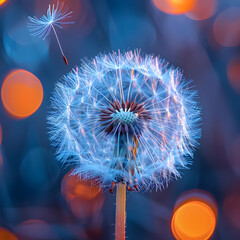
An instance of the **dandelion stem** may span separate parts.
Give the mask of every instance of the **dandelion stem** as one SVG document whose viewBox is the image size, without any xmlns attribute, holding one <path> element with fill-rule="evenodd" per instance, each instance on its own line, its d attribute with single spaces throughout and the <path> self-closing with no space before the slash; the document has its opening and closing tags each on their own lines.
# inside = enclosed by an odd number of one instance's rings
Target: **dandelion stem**
<svg viewBox="0 0 240 240">
<path fill-rule="evenodd" d="M 125 209 L 126 205 L 126 185 L 121 183 L 118 183 L 117 186 L 116 204 L 116 208 L 115 225 L 115 240 L 125 240 L 125 227 L 126 213 Z"/>
</svg>

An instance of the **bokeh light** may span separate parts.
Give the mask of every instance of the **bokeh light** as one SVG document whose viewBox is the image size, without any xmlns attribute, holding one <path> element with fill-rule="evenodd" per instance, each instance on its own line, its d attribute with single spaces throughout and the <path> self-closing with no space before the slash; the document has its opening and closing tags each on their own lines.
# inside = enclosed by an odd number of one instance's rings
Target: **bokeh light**
<svg viewBox="0 0 240 240">
<path fill-rule="evenodd" d="M 3 240 L 18 240 L 18 238 L 12 233 L 8 230 L 4 228 L 0 227 L 0 239 Z"/>
<path fill-rule="evenodd" d="M 38 109 L 42 102 L 43 96 L 43 89 L 40 80 L 30 72 L 23 70 L 15 70 L 8 75 L 5 79 L 2 86 L 1 93 L 2 101 L 4 106 L 9 113 L 14 116 L 18 118 L 25 118 L 31 115 Z"/>
<path fill-rule="evenodd" d="M 0 0 L 0 6 L 4 4 L 7 0 Z"/>
<path fill-rule="evenodd" d="M 160 10 L 166 13 L 171 14 L 183 14 L 193 9 L 195 4 L 195 0 L 153 0 L 154 5 Z"/>
<path fill-rule="evenodd" d="M 72 173 L 72 171 L 71 171 L 65 175 L 62 181 L 61 190 L 62 190 L 62 194 L 66 200 L 71 200 L 77 197 L 80 197 L 85 200 L 90 200 L 96 197 L 99 193 L 99 187 L 93 186 L 91 186 L 90 182 L 86 181 L 81 181 L 77 175 L 71 175 Z"/>
<path fill-rule="evenodd" d="M 239 29 L 240 23 L 240 16 L 239 11 L 240 13 L 240 8 L 236 7 L 230 7 L 219 14 L 216 19 L 213 26 L 213 32 L 216 40 L 219 44 L 223 46 L 230 47 L 236 46 L 240 44 L 240 27 Z"/>
<path fill-rule="evenodd" d="M 217 4 L 217 0 L 196 0 L 194 6 L 192 10 L 187 13 L 186 12 L 186 16 L 190 18 L 190 19 L 197 20 L 203 20 L 211 17 L 215 12 Z"/>
<path fill-rule="evenodd" d="M 100 191 L 99 187 L 95 186 L 92 185 L 92 182 L 88 181 L 80 180 L 78 176 L 76 175 L 71 175 L 73 171 L 71 171 L 65 175 L 62 181 L 61 188 L 61 192 L 64 198 L 69 205 L 70 208 L 72 212 L 76 217 L 85 219 L 90 217 L 97 213 L 101 210 L 104 199 L 104 196 Z"/>
<path fill-rule="evenodd" d="M 229 81 L 232 87 L 236 92 L 240 93 L 240 57 L 236 58 L 234 58 L 229 61 L 227 68 L 227 73 Z"/>
<path fill-rule="evenodd" d="M 177 240 L 206 240 L 210 238 L 214 231 L 216 224 L 217 213 L 216 206 L 214 202 L 211 198 L 209 194 L 203 191 L 197 190 L 193 191 L 190 191 L 183 194 L 177 201 L 172 219 L 171 226 L 173 234 Z"/>
</svg>

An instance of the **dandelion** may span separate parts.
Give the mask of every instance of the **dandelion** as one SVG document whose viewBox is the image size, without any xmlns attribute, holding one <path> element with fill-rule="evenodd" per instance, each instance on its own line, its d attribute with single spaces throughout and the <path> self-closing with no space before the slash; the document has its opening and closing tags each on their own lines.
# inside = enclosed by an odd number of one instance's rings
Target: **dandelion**
<svg viewBox="0 0 240 240">
<path fill-rule="evenodd" d="M 200 117 L 200 111 L 196 100 L 197 94 L 185 81 L 181 71 L 170 66 L 167 62 L 156 57 L 146 55 L 142 57 L 138 51 L 130 51 L 123 54 L 119 52 L 96 57 L 91 61 L 84 61 L 81 68 L 77 68 L 64 77 L 63 82 L 57 84 L 52 100 L 52 110 L 48 118 L 50 126 L 50 138 L 56 150 L 57 158 L 64 163 L 75 166 L 74 174 L 78 174 L 81 179 L 97 179 L 101 188 L 108 189 L 112 192 L 115 184 L 117 185 L 116 226 L 115 233 L 116 239 L 125 239 L 125 211 L 126 189 L 130 191 L 161 189 L 167 186 L 170 180 L 180 177 L 180 171 L 188 166 L 193 155 L 193 150 L 197 146 L 200 135 L 199 123 Z"/>
<path fill-rule="evenodd" d="M 64 61 L 67 66 L 68 62 L 66 57 L 65 56 L 55 28 L 55 26 L 62 29 L 64 28 L 60 25 L 68 24 L 72 24 L 73 22 L 67 20 L 71 17 L 72 11 L 69 11 L 68 7 L 64 6 L 64 3 L 59 4 L 58 2 L 56 5 L 49 5 L 49 7 L 47 11 L 47 15 L 43 15 L 42 17 L 38 19 L 37 17 L 28 17 L 30 21 L 28 24 L 32 36 L 36 36 L 44 39 L 50 34 L 51 30 L 52 29 L 54 33 L 61 52 Z"/>
</svg>

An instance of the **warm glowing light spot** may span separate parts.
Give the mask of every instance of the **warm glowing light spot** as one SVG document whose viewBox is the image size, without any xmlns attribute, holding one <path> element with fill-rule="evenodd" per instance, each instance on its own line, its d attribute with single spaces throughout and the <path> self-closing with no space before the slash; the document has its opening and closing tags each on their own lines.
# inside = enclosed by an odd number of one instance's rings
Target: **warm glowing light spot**
<svg viewBox="0 0 240 240">
<path fill-rule="evenodd" d="M 235 58 L 230 61 L 227 68 L 227 73 L 229 81 L 233 89 L 237 91 L 236 92 L 240 93 L 240 56 L 239 58 Z"/>
<path fill-rule="evenodd" d="M 223 46 L 230 47 L 236 46 L 240 44 L 240 27 L 239 29 L 240 23 L 240 16 L 239 11 L 240 13 L 240 8 L 234 7 L 232 7 L 225 10 L 219 14 L 214 23 L 213 28 L 213 32 L 216 40 L 219 44 Z"/>
<path fill-rule="evenodd" d="M 76 217 L 84 219 L 88 218 L 96 214 L 101 210 L 104 199 L 104 195 L 100 193 L 100 189 L 96 186 L 93 186 L 92 181 L 88 181 L 80 180 L 78 175 L 71 175 L 72 171 L 71 171 L 67 174 L 66 174 L 62 181 L 61 190 L 62 194 L 64 198 L 68 204 L 72 212 Z"/>
<path fill-rule="evenodd" d="M 175 213 L 172 220 L 172 230 L 176 238 L 180 240 L 185 239 L 183 240 L 192 239 L 208 239 L 212 234 L 215 228 L 216 223 L 216 219 L 214 214 L 212 210 L 205 204 L 201 202 L 193 201 L 194 202 L 189 202 L 180 207 Z"/>
<path fill-rule="evenodd" d="M 83 184 L 78 184 L 75 188 L 75 194 L 79 197 L 81 197 L 85 199 L 89 199 L 89 200 L 95 197 L 96 197 L 99 192 L 99 189 L 94 187 L 91 188 L 91 186 Z M 89 189 L 90 188 L 92 189 Z"/>
<path fill-rule="evenodd" d="M 8 75 L 4 81 L 2 86 L 1 93 L 3 104 L 7 111 L 14 116 L 20 118 L 24 118 L 29 116 L 35 112 L 38 109 L 42 102 L 43 96 L 43 89 L 40 80 L 30 72 L 23 70 L 15 70 Z"/>
<path fill-rule="evenodd" d="M 4 4 L 6 1 L 7 0 L 0 0 L 0 6 Z"/>
<path fill-rule="evenodd" d="M 237 229 L 240 229 L 240 195 L 239 191 L 237 192 L 235 192 L 227 196 L 224 202 L 223 207 L 223 211 L 225 216 L 224 219 L 228 220 L 228 221 L 231 225 Z"/>
<path fill-rule="evenodd" d="M 4 228 L 0 227 L 0 239 L 7 240 L 18 240 L 18 238 L 8 230 Z"/>
<path fill-rule="evenodd" d="M 62 181 L 62 194 L 67 200 L 71 200 L 77 197 L 79 197 L 82 199 L 86 200 L 90 200 L 94 198 L 98 195 L 100 191 L 98 187 L 94 186 L 91 186 L 91 182 L 89 181 L 81 181 L 77 175 L 71 175 L 71 171 L 70 173 L 66 174 Z"/>
<path fill-rule="evenodd" d="M 190 191 L 186 193 L 177 201 L 171 224 L 172 231 L 174 235 L 177 240 L 205 240 L 209 239 L 215 230 L 216 222 L 217 211 L 216 206 L 214 202 L 209 195 L 202 191 L 197 190 L 195 191 Z"/>
<path fill-rule="evenodd" d="M 203 20 L 211 17 L 215 12 L 217 4 L 217 0 L 196 0 L 193 9 L 187 13 L 186 12 L 186 16 L 190 18 L 190 19 L 197 20 Z"/>
<path fill-rule="evenodd" d="M 166 13 L 171 14 L 183 14 L 193 9 L 194 8 L 195 0 L 153 0 L 154 5 L 160 10 Z"/>
<path fill-rule="evenodd" d="M 102 207 L 104 201 L 104 197 L 102 195 L 90 200 L 84 200 L 80 197 L 77 197 L 72 200 L 68 202 L 68 205 L 71 210 L 71 211 L 75 217 L 83 219 L 87 219 L 95 216 L 98 215 Z"/>
</svg>

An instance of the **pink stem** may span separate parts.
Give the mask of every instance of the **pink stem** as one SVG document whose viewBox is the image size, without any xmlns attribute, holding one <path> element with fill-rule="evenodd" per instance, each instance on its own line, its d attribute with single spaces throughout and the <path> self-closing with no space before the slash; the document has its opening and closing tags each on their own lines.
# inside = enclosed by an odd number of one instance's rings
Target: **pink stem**
<svg viewBox="0 0 240 240">
<path fill-rule="evenodd" d="M 116 204 L 116 208 L 115 225 L 115 240 L 125 240 L 125 230 L 126 212 L 125 210 L 126 206 L 126 185 L 121 183 L 118 183 L 117 186 Z"/>
</svg>

